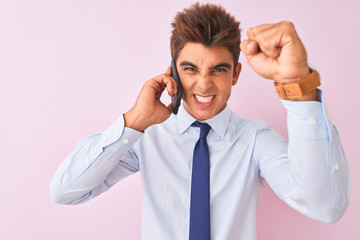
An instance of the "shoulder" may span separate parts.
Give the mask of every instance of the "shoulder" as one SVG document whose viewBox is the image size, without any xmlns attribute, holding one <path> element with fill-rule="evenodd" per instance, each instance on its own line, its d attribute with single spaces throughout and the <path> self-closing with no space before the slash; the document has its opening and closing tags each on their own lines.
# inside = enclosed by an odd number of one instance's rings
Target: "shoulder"
<svg viewBox="0 0 360 240">
<path fill-rule="evenodd" d="M 176 116 L 172 114 L 168 119 L 163 122 L 159 124 L 155 124 L 147 128 L 144 135 L 147 136 L 162 134 L 174 134 L 176 133 L 178 128 L 178 124 L 176 120 Z"/>
<path fill-rule="evenodd" d="M 260 119 L 258 119 L 248 120 L 242 117 L 235 113 L 236 112 L 231 111 L 231 115 L 229 125 L 229 127 L 233 128 L 234 127 L 238 129 L 247 129 L 252 130 L 256 132 L 260 131 L 264 129 L 268 129 L 271 127 L 266 122 Z"/>
</svg>

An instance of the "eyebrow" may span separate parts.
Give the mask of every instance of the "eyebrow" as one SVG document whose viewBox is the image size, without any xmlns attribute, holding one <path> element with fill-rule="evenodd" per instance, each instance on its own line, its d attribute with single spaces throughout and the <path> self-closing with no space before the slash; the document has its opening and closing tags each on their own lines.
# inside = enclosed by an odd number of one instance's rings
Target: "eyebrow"
<svg viewBox="0 0 360 240">
<path fill-rule="evenodd" d="M 186 61 L 184 61 L 180 63 L 180 66 L 190 66 L 195 68 L 199 68 L 194 64 L 193 63 Z"/>
<path fill-rule="evenodd" d="M 229 63 L 223 62 L 221 63 L 220 63 L 212 67 L 212 69 L 220 68 L 221 67 L 231 69 L 231 65 Z"/>
<path fill-rule="evenodd" d="M 221 62 L 221 63 L 214 65 L 216 66 L 211 67 L 211 69 L 214 69 L 222 67 L 229 69 L 231 69 L 231 65 L 230 64 L 225 62 Z M 192 63 L 187 61 L 184 61 L 180 63 L 180 66 L 189 66 L 199 69 L 197 65 L 196 67 L 196 65 Z"/>
</svg>

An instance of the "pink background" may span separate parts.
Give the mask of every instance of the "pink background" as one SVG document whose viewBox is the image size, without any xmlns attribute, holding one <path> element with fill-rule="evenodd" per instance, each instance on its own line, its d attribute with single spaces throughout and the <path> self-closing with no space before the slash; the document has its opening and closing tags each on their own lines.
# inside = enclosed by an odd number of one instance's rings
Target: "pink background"
<svg viewBox="0 0 360 240">
<path fill-rule="evenodd" d="M 117 184 L 114 188 L 86 204 L 75 206 L 56 205 L 50 200 L 48 187 L 55 170 L 82 137 L 102 131 L 118 117 L 132 106 L 144 81 L 163 72 L 170 62 L 169 40 L 170 34 L 170 23 L 175 13 L 193 2 L 188 0 L 178 1 L 155 0 L 151 1 L 79 0 L 0 0 L 0 147 L 1 155 L 0 192 L 0 239 L 36 239 L 40 240 L 75 239 L 140 239 L 142 192 L 139 174 L 134 175 Z M 360 5 L 359 0 L 343 0 L 295 1 L 283 0 L 263 1 L 257 0 L 235 1 L 213 1 L 221 4 L 241 21 L 241 28 L 245 31 L 249 26 L 286 20 L 293 21 L 308 51 L 309 61 L 318 68 L 321 73 L 326 102 L 334 122 L 340 132 L 352 174 L 352 190 L 349 208 L 341 220 L 334 224 L 325 224 L 306 218 L 291 209 L 277 198 L 269 188 L 265 189 L 258 213 L 258 239 L 358 239 L 360 232 L 359 224 L 360 204 L 358 138 L 360 134 L 359 128 L 360 48 Z M 249 119 L 260 118 L 265 120 L 282 134 L 286 134 L 285 112 L 273 89 L 271 81 L 263 80 L 252 71 L 240 55 L 244 66 L 239 82 L 235 87 L 229 104 L 235 112 Z"/>
</svg>

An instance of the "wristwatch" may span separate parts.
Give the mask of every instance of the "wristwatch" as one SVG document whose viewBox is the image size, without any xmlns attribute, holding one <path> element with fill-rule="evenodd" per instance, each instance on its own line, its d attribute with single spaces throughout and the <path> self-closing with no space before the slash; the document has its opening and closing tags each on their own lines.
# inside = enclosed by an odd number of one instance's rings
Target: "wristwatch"
<svg viewBox="0 0 360 240">
<path fill-rule="evenodd" d="M 320 77 L 317 71 L 310 68 L 311 73 L 306 76 L 298 81 L 297 82 L 285 83 L 279 83 L 275 82 L 274 85 L 276 91 L 281 99 L 290 100 L 292 99 L 301 97 L 309 93 L 314 90 L 321 85 L 320 81 Z"/>
</svg>

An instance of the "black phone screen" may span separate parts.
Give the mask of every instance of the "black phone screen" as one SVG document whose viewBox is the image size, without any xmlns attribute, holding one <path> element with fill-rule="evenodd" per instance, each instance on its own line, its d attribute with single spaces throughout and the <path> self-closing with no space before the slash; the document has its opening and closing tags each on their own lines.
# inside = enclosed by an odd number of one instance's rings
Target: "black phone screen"
<svg viewBox="0 0 360 240">
<path fill-rule="evenodd" d="M 180 104 L 182 96 L 182 87 L 180 81 L 180 80 L 176 66 L 176 64 L 174 60 L 172 58 L 171 65 L 171 77 L 176 81 L 177 85 L 177 94 L 171 97 L 173 113 L 176 114 L 177 114 Z"/>
</svg>

